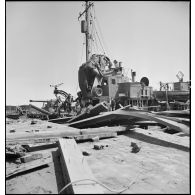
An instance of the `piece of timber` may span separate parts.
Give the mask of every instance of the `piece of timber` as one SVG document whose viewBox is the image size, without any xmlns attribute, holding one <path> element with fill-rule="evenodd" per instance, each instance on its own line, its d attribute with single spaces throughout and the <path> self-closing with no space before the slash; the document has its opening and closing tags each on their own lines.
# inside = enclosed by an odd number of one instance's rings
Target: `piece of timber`
<svg viewBox="0 0 195 195">
<path fill-rule="evenodd" d="M 82 113 L 73 118 L 68 121 L 68 123 L 70 123 L 85 119 L 86 118 L 92 117 L 98 115 L 99 113 L 108 111 L 108 108 L 106 103 L 104 102 L 102 102 L 96 105 L 91 109 L 89 113 Z"/>
<path fill-rule="evenodd" d="M 92 134 L 88 134 L 71 137 L 73 138 L 77 141 L 82 141 L 93 140 L 91 139 L 95 137 L 99 137 L 99 139 L 111 138 L 116 137 L 117 137 L 117 133 L 113 132 L 107 132 L 109 133 L 104 133 Z"/>
<path fill-rule="evenodd" d="M 93 117 L 79 121 L 69 124 L 69 126 L 79 128 L 87 128 L 96 126 L 100 126 L 105 123 L 113 125 L 117 123 L 122 123 L 126 122 L 130 123 L 130 120 L 135 119 L 139 119 L 143 120 L 143 119 L 147 120 L 154 121 L 162 125 L 167 126 L 172 129 L 177 131 L 182 132 L 189 134 L 189 127 L 183 124 L 177 122 L 170 119 L 161 118 L 161 117 L 154 114 L 147 112 L 146 112 L 132 111 L 134 112 L 121 110 L 115 110 L 117 111 L 108 112 L 102 115 Z"/>
<path fill-rule="evenodd" d="M 172 117 L 169 116 L 161 115 L 157 115 L 158 118 L 160 116 L 160 118 L 164 118 L 167 119 L 180 123 L 182 123 L 189 126 L 190 124 L 190 119 L 186 118 L 175 117 L 171 116 Z"/>
<path fill-rule="evenodd" d="M 28 152 L 32 152 L 37 151 L 44 150 L 57 147 L 57 143 L 45 143 L 43 144 L 35 144 L 37 145 L 33 144 L 23 144 L 22 147 L 25 148 Z M 57 142 L 57 139 L 56 140 Z"/>
<path fill-rule="evenodd" d="M 66 117 L 62 118 L 52 119 L 47 122 L 49 122 L 61 124 L 63 124 L 67 123 L 67 120 L 68 122 L 71 118 L 72 120 L 72 117 Z"/>
<path fill-rule="evenodd" d="M 116 115 L 116 111 L 112 111 L 110 112 L 106 112 L 100 115 L 93 117 L 88 118 L 83 120 L 77 121 L 69 124 L 70 127 L 81 128 L 79 129 L 88 128 L 93 128 L 105 126 L 109 126 L 124 125 L 128 125 L 130 119 L 135 119 L 135 117 L 133 115 L 132 117 L 126 116 L 121 117 L 118 115 Z M 119 111 L 121 110 L 116 110 Z M 132 111 L 135 112 L 137 111 Z"/>
<path fill-rule="evenodd" d="M 156 131 L 153 129 L 148 129 L 147 131 L 143 129 L 138 128 L 134 128 L 129 131 L 126 132 L 126 135 L 131 138 L 141 141 L 150 143 L 151 144 L 155 144 L 163 146 L 182 150 L 188 152 L 190 151 L 190 140 L 188 136 L 183 137 L 179 137 L 179 136 L 175 134 L 171 134 L 165 133 L 161 131 Z"/>
<path fill-rule="evenodd" d="M 6 144 L 18 144 L 41 143 L 47 143 L 45 147 L 47 147 L 47 145 L 53 145 L 50 147 L 55 147 L 55 144 L 54 144 L 50 142 L 54 142 L 58 140 L 58 138 L 65 137 L 74 137 L 74 138 L 78 137 L 81 135 L 99 136 L 100 134 L 102 137 L 102 133 L 108 134 L 110 133 L 111 134 L 117 132 L 123 132 L 127 130 L 127 127 L 119 126 L 110 127 L 104 126 L 105 127 L 96 128 L 82 129 L 82 130 L 65 126 L 63 132 L 62 130 L 58 131 L 53 131 L 49 133 L 40 132 L 34 133 L 30 133 L 32 134 L 27 133 L 19 134 L 17 137 L 10 134 L 10 136 L 7 136 L 6 140 Z M 80 139 L 82 137 L 78 138 Z"/>
<path fill-rule="evenodd" d="M 28 139 L 32 138 L 36 139 L 50 137 L 64 137 L 74 135 L 78 135 L 80 134 L 80 130 L 78 129 L 66 126 L 64 126 L 64 127 L 60 129 L 56 129 L 56 131 L 54 128 L 48 129 L 46 128 L 38 132 L 23 132 L 13 133 L 7 133 L 6 136 L 6 140 L 15 139 L 15 140 L 20 139 Z"/>
<path fill-rule="evenodd" d="M 29 104 L 29 106 L 42 113 L 47 115 L 51 115 L 53 114 L 43 109 L 37 107 L 31 104 Z"/>
<path fill-rule="evenodd" d="M 21 164 L 20 167 L 14 170 L 6 172 L 6 180 L 9 179 L 11 179 L 13 177 L 27 173 L 30 171 L 33 171 L 40 168 L 48 167 L 48 164 L 52 162 L 51 159 L 52 158 L 44 160 L 43 159 L 39 160 L 36 160 L 32 162 L 24 164 Z"/>
<path fill-rule="evenodd" d="M 63 191 L 62 193 L 69 194 L 103 194 L 103 190 L 101 186 L 93 181 L 83 181 L 81 180 L 89 179 L 96 180 L 93 175 L 87 163 L 86 159 L 82 154 L 76 143 L 74 139 L 59 139 L 58 145 L 59 144 L 60 157 L 62 169 L 65 185 L 69 184 L 70 182 L 81 181 L 77 183 L 77 185 L 72 184 Z"/>
<path fill-rule="evenodd" d="M 171 117 L 177 117 L 186 118 L 190 118 L 190 112 L 187 110 L 170 110 L 168 111 L 154 112 L 154 114 L 159 115 L 161 115 Z"/>
</svg>

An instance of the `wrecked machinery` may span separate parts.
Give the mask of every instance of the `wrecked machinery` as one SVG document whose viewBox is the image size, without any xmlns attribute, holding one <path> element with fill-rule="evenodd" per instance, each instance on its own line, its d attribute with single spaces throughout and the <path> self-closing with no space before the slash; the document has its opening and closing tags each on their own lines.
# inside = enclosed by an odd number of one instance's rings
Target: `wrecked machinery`
<svg viewBox="0 0 195 195">
<path fill-rule="evenodd" d="M 56 99 L 46 100 L 30 100 L 30 102 L 42 102 L 43 104 L 42 108 L 40 108 L 34 105 L 30 104 L 31 107 L 40 113 L 41 113 L 42 118 L 52 119 L 60 117 L 67 116 L 71 115 L 72 108 L 71 105 L 73 101 L 73 97 L 69 94 L 66 92 L 62 90 L 59 90 L 58 87 L 64 83 L 61 83 L 57 85 L 50 85 L 50 87 L 54 87 L 54 91 L 53 92 L 56 97 Z M 30 117 L 36 118 L 36 115 L 30 113 L 29 116 Z"/>
</svg>

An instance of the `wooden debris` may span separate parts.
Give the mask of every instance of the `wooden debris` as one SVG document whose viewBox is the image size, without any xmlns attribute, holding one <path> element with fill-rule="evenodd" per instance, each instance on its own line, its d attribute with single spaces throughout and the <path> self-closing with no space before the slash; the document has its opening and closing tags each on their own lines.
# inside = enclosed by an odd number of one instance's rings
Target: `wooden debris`
<svg viewBox="0 0 195 195">
<path fill-rule="evenodd" d="M 127 131 L 125 135 L 129 137 L 134 139 L 152 144 L 160 145 L 164 147 L 175 148 L 183 151 L 187 151 L 187 153 L 190 149 L 189 138 L 188 136 L 182 137 L 181 137 L 176 134 L 170 134 L 162 132 L 163 131 L 147 130 L 147 131 L 143 129 L 137 128 L 136 128 L 129 131 Z"/>
<path fill-rule="evenodd" d="M 94 137 L 97 141 L 97 136 L 99 141 L 99 139 L 102 139 L 116 137 L 117 137 L 117 133 L 115 132 L 110 132 L 106 133 L 102 133 L 94 134 L 89 134 L 74 136 L 75 140 L 78 141 L 82 141 L 89 140 L 94 141 Z"/>
<path fill-rule="evenodd" d="M 70 123 L 85 119 L 86 118 L 92 117 L 98 115 L 99 113 L 108 111 L 108 108 L 106 103 L 104 102 L 102 102 L 96 105 L 91 109 L 89 113 L 85 112 L 87 113 L 82 113 L 79 115 L 75 117 L 68 121 L 68 123 Z"/>
<path fill-rule="evenodd" d="M 46 159 L 48 160 L 41 160 L 43 161 L 37 160 L 29 165 L 30 164 L 21 164 L 21 166 L 16 169 L 12 171 L 9 171 L 9 173 L 6 172 L 6 180 L 9 179 L 10 179 L 16 176 L 24 174 L 30 171 L 34 171 L 34 170 L 46 167 L 48 167 L 48 165 L 51 161 L 51 159 Z"/>
<path fill-rule="evenodd" d="M 168 111 L 163 111 L 155 113 L 156 115 L 160 115 L 172 117 L 177 117 L 186 118 L 190 118 L 190 112 L 186 110 L 170 110 Z"/>
<path fill-rule="evenodd" d="M 6 159 L 17 158 L 18 158 L 25 155 L 26 149 L 19 145 L 15 145 L 13 146 L 11 145 L 7 145 L 6 148 Z"/>
<path fill-rule="evenodd" d="M 67 187 L 62 193 L 71 194 L 100 194 L 104 193 L 102 187 L 98 184 L 92 181 L 84 180 L 87 179 L 91 179 L 95 180 L 95 179 L 89 167 L 85 158 L 82 154 L 77 145 L 74 139 L 59 139 L 59 143 L 60 157 L 62 167 L 62 171 L 64 179 L 65 185 L 70 184 L 68 183 L 80 180 L 79 185 L 74 185 L 74 184 Z"/>
<path fill-rule="evenodd" d="M 110 112 L 107 112 L 101 115 L 96 116 L 85 119 L 79 121 L 73 122 L 69 124 L 70 127 L 81 128 L 79 129 L 86 128 L 91 128 L 105 126 L 109 124 L 111 120 L 112 121 L 116 120 L 116 116 L 114 115 L 114 111 Z"/>
<path fill-rule="evenodd" d="M 70 121 L 68 120 L 72 119 L 72 117 L 65 117 L 63 118 L 51 119 L 47 122 L 57 123 L 60 124 L 64 124 L 68 122 L 66 121 Z"/>
<path fill-rule="evenodd" d="M 15 153 L 15 152 L 6 151 L 6 160 L 11 159 L 15 159 L 25 155 L 25 153 L 19 152 Z"/>
<path fill-rule="evenodd" d="M 170 127 L 170 129 L 173 129 L 179 132 L 189 133 L 189 127 L 183 124 L 177 122 L 170 119 L 166 119 L 151 113 L 140 111 L 133 111 L 115 110 L 117 111 L 108 112 L 102 115 L 97 116 L 86 119 L 72 123 L 68 126 L 79 128 L 95 127 L 103 125 L 107 123 L 107 125 L 110 124 L 110 125 L 121 124 L 130 124 L 130 120 L 134 119 L 135 120 L 147 120 L 154 121 L 162 125 Z"/>
<path fill-rule="evenodd" d="M 37 153 L 33 154 L 29 154 L 22 157 L 20 159 L 22 163 L 26 163 L 34 160 L 42 158 L 44 156 L 40 153 Z"/>
<path fill-rule="evenodd" d="M 64 137 L 70 137 L 74 138 L 79 141 L 80 140 L 84 140 L 82 141 L 89 139 L 89 140 L 96 136 L 98 136 L 101 138 L 100 139 L 108 137 L 114 137 L 118 135 L 112 133 L 118 132 L 121 132 L 126 131 L 126 127 L 121 126 L 111 127 L 104 127 L 91 129 L 82 129 L 82 135 L 80 134 L 81 130 L 75 128 L 64 126 L 64 128 L 63 130 L 59 130 L 47 132 L 42 131 L 35 133 L 25 133 L 15 134 L 15 136 L 12 136 L 12 134 L 6 137 L 6 143 L 14 143 L 25 144 L 34 143 L 53 142 L 58 141 L 59 138 Z"/>
<path fill-rule="evenodd" d="M 24 147 L 28 152 L 32 152 L 42 150 L 44 150 L 57 147 L 57 143 L 44 143 L 42 144 L 35 144 L 37 145 L 33 144 L 23 144 L 22 147 Z"/>
</svg>

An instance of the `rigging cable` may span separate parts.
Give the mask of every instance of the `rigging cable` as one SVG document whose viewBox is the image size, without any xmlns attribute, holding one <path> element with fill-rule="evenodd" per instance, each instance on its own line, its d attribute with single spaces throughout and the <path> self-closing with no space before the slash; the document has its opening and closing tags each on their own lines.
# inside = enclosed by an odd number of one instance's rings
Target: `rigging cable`
<svg viewBox="0 0 195 195">
<path fill-rule="evenodd" d="M 105 51 L 102 44 L 99 36 L 97 32 L 96 27 L 95 28 L 95 29 L 97 36 L 98 39 L 103 52 L 105 55 Z"/>
<path fill-rule="evenodd" d="M 94 43 L 94 48 L 96 48 L 96 52 L 98 53 L 98 47 L 96 38 L 94 28 L 95 30 L 95 26 L 93 25 L 95 25 L 94 22 L 94 20 L 92 24 L 93 30 L 92 36 L 94 37 L 93 41 L 95 44 Z"/>
<path fill-rule="evenodd" d="M 98 19 L 96 15 L 95 8 L 93 9 L 94 13 L 94 18 L 97 20 L 95 20 L 97 24 L 97 26 L 99 30 L 102 41 L 105 48 L 106 53 L 108 54 L 108 48 L 106 43 L 102 32 L 100 26 Z"/>
<path fill-rule="evenodd" d="M 98 40 L 99 40 L 99 43 L 101 47 L 104 54 L 105 54 L 105 50 L 102 43 L 100 38 L 98 34 L 98 33 L 95 22 L 94 23 L 94 28 L 96 32 Z M 95 17 L 96 19 L 95 14 L 95 9 L 93 7 L 93 11 L 94 15 L 93 13 L 94 17 L 94 21 L 95 21 Z"/>
</svg>

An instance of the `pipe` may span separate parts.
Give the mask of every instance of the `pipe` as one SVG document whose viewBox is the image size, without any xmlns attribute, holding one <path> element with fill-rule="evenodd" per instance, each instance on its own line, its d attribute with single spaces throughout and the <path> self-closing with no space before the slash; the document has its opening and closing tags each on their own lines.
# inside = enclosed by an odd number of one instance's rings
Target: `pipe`
<svg viewBox="0 0 195 195">
<path fill-rule="evenodd" d="M 46 100 L 29 100 L 29 102 L 49 102 Z"/>
</svg>

